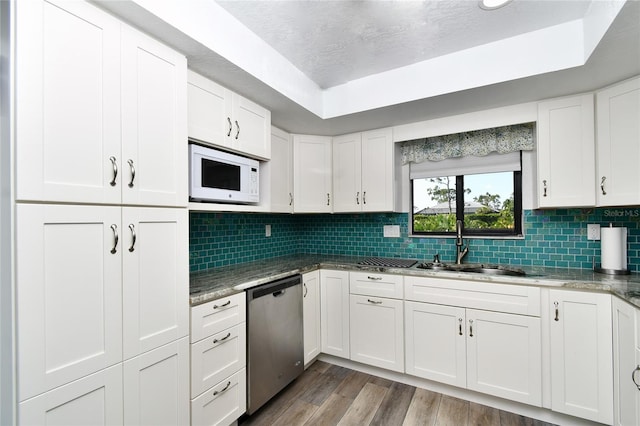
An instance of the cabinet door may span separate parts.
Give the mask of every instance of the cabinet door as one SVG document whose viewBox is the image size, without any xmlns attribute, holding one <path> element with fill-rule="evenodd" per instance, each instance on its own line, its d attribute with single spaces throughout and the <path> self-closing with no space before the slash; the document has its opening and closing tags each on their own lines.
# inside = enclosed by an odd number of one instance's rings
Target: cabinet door
<svg viewBox="0 0 640 426">
<path fill-rule="evenodd" d="M 345 358 L 349 358 L 350 353 L 349 346 L 349 273 L 345 271 L 320 270 L 320 292 L 321 314 L 321 342 L 322 352 L 325 353 Z"/>
<path fill-rule="evenodd" d="M 585 95 L 546 101 L 538 104 L 538 120 L 537 124 L 538 140 L 537 154 L 538 164 L 538 207 L 560 207 L 595 206 L 595 192 L 594 103 L 592 94 Z"/>
<path fill-rule="evenodd" d="M 271 160 L 266 164 L 268 168 L 270 176 L 270 211 L 274 213 L 293 213 L 293 161 L 292 142 L 289 134 L 274 127 L 271 128 L 271 147 L 272 153 Z M 260 172 L 264 178 L 264 167 Z"/>
<path fill-rule="evenodd" d="M 640 78 L 635 78 L 597 93 L 597 149 L 598 181 L 602 186 L 597 191 L 598 206 L 635 205 L 640 204 L 640 146 Z"/>
<path fill-rule="evenodd" d="M 549 311 L 552 316 L 550 323 L 551 375 L 552 410 L 599 422 L 611 424 L 613 420 L 613 384 L 611 311 L 611 295 L 603 294 L 557 290 L 549 290 L 551 305 Z"/>
<path fill-rule="evenodd" d="M 304 363 L 307 364 L 320 354 L 321 349 L 320 306 L 320 274 L 318 270 L 303 274 L 302 278 L 303 284 L 303 315 L 304 337 Z"/>
<path fill-rule="evenodd" d="M 124 383 L 124 425 L 189 425 L 189 348 L 188 337 L 179 340 L 124 362 L 123 369 Z"/>
<path fill-rule="evenodd" d="M 232 111 L 233 131 L 231 135 L 232 140 L 231 145 L 236 150 L 251 156 L 267 160 L 271 158 L 271 115 L 270 111 L 239 95 L 234 94 L 232 98 Z"/>
<path fill-rule="evenodd" d="M 362 133 L 362 154 L 361 158 L 362 168 L 361 172 L 362 176 L 362 211 L 372 212 L 389 211 L 394 211 L 394 174 L 393 170 L 394 164 L 394 146 L 392 138 L 392 129 L 388 128 L 366 132 Z"/>
<path fill-rule="evenodd" d="M 188 214 L 186 209 L 134 208 L 123 208 L 123 253 L 123 334 L 124 358 L 127 359 L 188 335 L 189 294 L 188 255 Z"/>
<path fill-rule="evenodd" d="M 122 190 L 122 202 L 128 204 L 175 206 L 187 206 L 187 170 L 188 162 L 187 151 L 186 58 L 173 50 L 147 36 L 128 27 L 123 27 L 122 40 Z"/>
<path fill-rule="evenodd" d="M 362 210 L 361 167 L 361 156 L 362 146 L 361 133 L 346 135 L 333 138 L 332 145 L 333 156 L 332 167 L 333 184 L 334 192 L 333 208 L 334 212 L 358 212 Z"/>
<path fill-rule="evenodd" d="M 466 387 L 466 335 L 465 308 L 406 301 L 404 306 L 405 312 L 406 373 L 416 376 L 460 387 Z"/>
<path fill-rule="evenodd" d="M 467 309 L 466 315 L 467 341 L 467 387 L 473 390 L 536 406 L 541 406 L 542 400 L 541 365 L 541 339 L 540 318 L 487 311 Z"/>
<path fill-rule="evenodd" d="M 351 356 L 352 360 L 398 372 L 404 372 L 404 337 L 403 314 L 403 304 L 402 300 L 389 299 L 370 296 L 350 295 L 350 328 Z"/>
<path fill-rule="evenodd" d="M 110 16 L 85 2 L 72 2 L 36 0 L 17 3 L 17 49 L 20 53 L 16 58 L 16 111 L 18 141 L 16 149 L 16 199 L 24 200 L 99 203 L 119 203 L 121 198 L 120 186 L 121 173 L 114 177 L 114 168 L 120 168 L 120 24 Z"/>
<path fill-rule="evenodd" d="M 121 230 L 120 208 L 114 207 L 19 204 L 17 208 L 17 321 L 19 400 L 21 401 L 105 368 L 122 360 L 122 312 L 121 263 L 122 243 L 116 236 Z"/>
<path fill-rule="evenodd" d="M 632 378 L 633 373 L 637 367 L 636 360 L 636 308 L 614 296 L 612 300 L 613 321 L 614 387 L 614 425 L 625 426 L 636 425 L 640 423 L 639 413 L 640 393 Z"/>
<path fill-rule="evenodd" d="M 197 141 L 228 148 L 230 147 L 232 129 L 231 112 L 231 92 L 218 84 L 192 71 L 188 71 L 188 79 L 187 92 L 188 106 L 187 110 L 188 118 L 188 137 Z"/>
<path fill-rule="evenodd" d="M 122 364 L 118 364 L 28 400 L 19 404 L 18 409 L 18 424 L 22 426 L 61 425 L 76 425 L 80 426 L 91 425 L 115 425 L 122 424 L 123 416 L 123 375 Z"/>
<path fill-rule="evenodd" d="M 293 143 L 294 161 L 294 210 L 298 213 L 310 213 L 331 212 L 332 206 L 331 147 L 331 139 L 327 137 L 302 135 L 294 135 Z"/>
</svg>

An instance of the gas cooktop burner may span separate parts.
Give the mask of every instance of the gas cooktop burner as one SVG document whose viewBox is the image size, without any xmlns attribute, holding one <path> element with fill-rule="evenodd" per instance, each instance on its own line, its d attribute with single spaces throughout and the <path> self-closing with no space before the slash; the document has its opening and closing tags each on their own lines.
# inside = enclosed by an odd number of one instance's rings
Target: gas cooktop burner
<svg viewBox="0 0 640 426">
<path fill-rule="evenodd" d="M 412 266 L 418 262 L 415 260 L 401 259 L 391 258 L 387 258 L 371 257 L 358 262 L 358 264 L 363 265 L 370 266 L 387 267 L 404 268 L 408 268 Z"/>
</svg>

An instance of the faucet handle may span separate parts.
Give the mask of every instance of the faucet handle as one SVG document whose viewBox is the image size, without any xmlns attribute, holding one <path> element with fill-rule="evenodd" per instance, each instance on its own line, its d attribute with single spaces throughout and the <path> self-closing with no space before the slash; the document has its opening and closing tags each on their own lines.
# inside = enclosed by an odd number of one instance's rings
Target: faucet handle
<svg viewBox="0 0 640 426">
<path fill-rule="evenodd" d="M 439 255 L 439 253 L 438 253 L 434 255 L 433 262 L 434 264 L 438 264 L 441 263 Z"/>
</svg>

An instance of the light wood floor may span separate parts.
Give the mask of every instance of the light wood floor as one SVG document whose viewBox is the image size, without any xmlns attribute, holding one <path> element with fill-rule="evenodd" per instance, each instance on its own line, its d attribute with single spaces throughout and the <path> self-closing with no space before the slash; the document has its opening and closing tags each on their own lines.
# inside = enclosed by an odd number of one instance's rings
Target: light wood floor
<svg viewBox="0 0 640 426">
<path fill-rule="evenodd" d="M 316 361 L 297 379 L 252 416 L 241 418 L 239 424 L 243 426 L 256 425 L 284 425 L 288 426 L 309 425 L 379 425 L 383 426 L 418 425 L 449 425 L 453 426 L 480 425 L 518 426 L 523 425 L 547 426 L 550 424 L 540 421 L 411 386 L 387 380 L 320 361 Z"/>
</svg>

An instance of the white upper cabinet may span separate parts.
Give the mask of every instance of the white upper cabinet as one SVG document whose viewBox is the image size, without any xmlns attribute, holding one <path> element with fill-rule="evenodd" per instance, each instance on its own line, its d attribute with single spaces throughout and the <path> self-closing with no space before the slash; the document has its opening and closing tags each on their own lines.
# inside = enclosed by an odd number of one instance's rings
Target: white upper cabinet
<svg viewBox="0 0 640 426">
<path fill-rule="evenodd" d="M 165 46 L 121 24 L 109 15 L 85 2 L 28 1 L 18 4 L 17 67 L 17 201 L 30 200 L 55 202 L 120 203 L 177 206 L 186 205 L 187 178 L 186 123 L 186 59 Z"/>
<path fill-rule="evenodd" d="M 598 92 L 596 100 L 597 108 L 597 183 L 599 187 L 597 191 L 597 198 L 599 206 L 634 205 L 640 204 L 640 137 L 640 78 L 635 78 L 621 83 Z"/>
<path fill-rule="evenodd" d="M 218 146 L 242 154 L 266 160 L 271 157 L 271 115 L 270 111 L 196 73 L 188 71 L 188 134 L 189 138 L 205 143 Z"/>
<path fill-rule="evenodd" d="M 361 170 L 362 176 L 362 211 L 372 212 L 381 211 L 394 211 L 395 204 L 394 181 L 394 147 L 391 128 L 362 132 L 362 151 L 361 160 L 362 166 Z"/>
<path fill-rule="evenodd" d="M 19 53 L 16 57 L 17 129 L 18 138 L 16 168 L 17 199 L 71 202 L 76 201 L 95 203 L 119 203 L 121 199 L 121 177 L 112 185 L 116 168 L 121 169 L 120 108 L 120 23 L 109 15 L 83 2 L 24 1 L 17 4 L 17 49 Z"/>
<path fill-rule="evenodd" d="M 538 142 L 537 152 L 538 174 L 537 188 L 538 192 L 538 207 L 571 207 L 595 205 L 595 192 L 594 103 L 592 94 L 543 101 L 538 104 L 538 120 L 537 124 Z"/>
<path fill-rule="evenodd" d="M 392 130 L 391 128 L 340 136 L 333 139 L 333 179 L 334 197 L 333 212 L 388 211 L 394 211 L 394 196 L 393 151 Z"/>
<path fill-rule="evenodd" d="M 333 160 L 332 165 L 333 168 L 332 173 L 334 193 L 333 208 L 335 212 L 356 212 L 362 210 L 362 180 L 361 172 L 362 164 L 361 160 L 362 140 L 361 133 L 340 136 L 333 138 L 332 147 Z"/>
<path fill-rule="evenodd" d="M 126 204 L 146 205 L 187 206 L 187 172 L 188 165 L 186 121 L 186 58 L 173 50 L 143 34 L 128 27 L 123 27 L 122 42 L 122 202 Z"/>
<path fill-rule="evenodd" d="M 330 137 L 306 135 L 293 135 L 294 179 L 294 210 L 298 213 L 319 213 L 332 211 L 332 142 Z"/>
<path fill-rule="evenodd" d="M 261 175 L 264 180 L 264 171 L 268 167 L 270 182 L 270 211 L 276 213 L 292 213 L 294 208 L 293 189 L 293 151 L 291 135 L 279 129 L 272 127 L 271 132 L 271 149 L 272 153 L 271 160 L 261 170 Z"/>
</svg>

